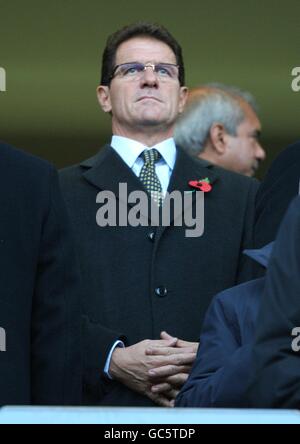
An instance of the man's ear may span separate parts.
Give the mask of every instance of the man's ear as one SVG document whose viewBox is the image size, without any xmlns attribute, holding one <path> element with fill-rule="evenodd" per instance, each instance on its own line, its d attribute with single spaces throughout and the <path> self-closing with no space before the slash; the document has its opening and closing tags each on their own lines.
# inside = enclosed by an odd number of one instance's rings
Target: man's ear
<svg viewBox="0 0 300 444">
<path fill-rule="evenodd" d="M 221 123 L 215 123 L 211 126 L 209 134 L 211 145 L 216 154 L 221 155 L 225 154 L 227 146 L 227 135 L 228 135 L 224 127 Z"/>
<path fill-rule="evenodd" d="M 107 113 L 111 112 L 111 108 L 110 91 L 108 86 L 100 85 L 99 85 L 96 90 L 97 98 L 100 105 L 103 111 Z"/>
<path fill-rule="evenodd" d="M 179 107 L 178 110 L 179 113 L 182 113 L 184 109 L 188 95 L 188 88 L 184 86 L 185 87 L 180 87 Z"/>
</svg>

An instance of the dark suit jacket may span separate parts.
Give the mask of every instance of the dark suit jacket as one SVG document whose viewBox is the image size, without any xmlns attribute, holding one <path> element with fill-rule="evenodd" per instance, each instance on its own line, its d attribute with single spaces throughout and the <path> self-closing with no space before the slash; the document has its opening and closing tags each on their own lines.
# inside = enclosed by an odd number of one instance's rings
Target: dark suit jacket
<svg viewBox="0 0 300 444">
<path fill-rule="evenodd" d="M 206 314 L 200 338 L 198 352 L 190 376 L 177 397 L 176 402 L 176 407 L 237 407 L 243 403 L 251 372 L 251 361 L 257 315 L 264 288 L 265 277 L 249 281 L 228 289 L 215 296 Z M 271 254 L 273 242 L 258 250 L 246 250 L 245 253 L 266 268 Z"/>
<path fill-rule="evenodd" d="M 123 338 L 127 346 L 145 339 L 159 338 L 160 332 L 164 330 L 177 337 L 190 341 L 197 341 L 203 317 L 213 295 L 243 279 L 245 271 L 241 253 L 244 248 L 251 247 L 254 201 L 257 184 L 254 180 L 220 169 L 206 162 L 195 161 L 178 148 L 176 162 L 169 186 L 169 191 L 176 190 L 183 192 L 190 189 L 188 181 L 209 177 L 213 190 L 205 195 L 205 228 L 203 237 L 189 238 L 185 236 L 185 226 L 155 227 L 99 227 L 96 222 L 96 213 L 100 205 L 96 203 L 97 193 L 102 190 L 111 190 L 118 196 L 118 183 L 128 183 L 128 192 L 144 189 L 140 181 L 111 147 L 105 146 L 96 156 L 62 171 L 60 175 L 63 193 L 75 228 L 84 286 L 84 400 L 88 404 L 133 405 L 153 405 L 149 400 L 132 392 L 114 381 L 108 381 L 102 372 L 109 351 L 116 338 Z"/>
<path fill-rule="evenodd" d="M 252 359 L 252 379 L 250 384 L 249 397 L 250 406 L 260 408 L 300 408 L 300 365 L 299 346 L 300 342 L 299 335 L 299 330 L 293 333 L 294 328 L 300 326 L 300 197 L 297 197 L 291 204 L 279 230 L 266 277 L 266 285 L 258 317 L 256 335 Z"/>
<path fill-rule="evenodd" d="M 0 144 L 0 207 L 1 211 L 0 224 L 0 324 L 2 335 L 0 358 L 0 405 L 43 404 L 48 405 L 76 404 L 80 402 L 80 355 L 78 273 L 78 268 L 74 261 L 74 246 L 71 241 L 70 226 L 59 188 L 57 173 L 48 163 L 11 148 L 4 144 Z"/>
</svg>

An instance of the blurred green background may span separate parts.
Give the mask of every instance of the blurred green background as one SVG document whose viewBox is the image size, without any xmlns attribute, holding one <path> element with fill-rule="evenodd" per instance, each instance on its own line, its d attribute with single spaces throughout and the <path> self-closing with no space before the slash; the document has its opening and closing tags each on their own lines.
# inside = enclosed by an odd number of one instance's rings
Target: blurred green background
<svg viewBox="0 0 300 444">
<path fill-rule="evenodd" d="M 300 93 L 291 91 L 292 68 L 300 65 L 300 0 L 254 0 L 250 1 L 224 0 L 187 0 L 183 2 L 168 0 L 153 0 L 146 2 L 138 0 L 113 0 L 109 2 L 98 0 L 26 0 L 0 1 L 0 67 L 5 67 L 7 78 L 7 92 L 0 92 L 0 139 L 54 162 L 59 167 L 75 163 L 95 153 L 110 137 L 110 118 L 101 111 L 96 100 L 95 89 L 99 80 L 100 60 L 107 36 L 124 25 L 139 20 L 155 21 L 164 24 L 181 43 L 184 53 L 188 86 L 196 86 L 205 82 L 218 81 L 239 86 L 252 92 L 260 105 L 260 116 L 263 126 L 263 144 L 267 151 L 268 157 L 261 168 L 258 177 L 262 177 L 267 167 L 276 154 L 290 143 L 300 138 L 299 123 Z"/>
</svg>

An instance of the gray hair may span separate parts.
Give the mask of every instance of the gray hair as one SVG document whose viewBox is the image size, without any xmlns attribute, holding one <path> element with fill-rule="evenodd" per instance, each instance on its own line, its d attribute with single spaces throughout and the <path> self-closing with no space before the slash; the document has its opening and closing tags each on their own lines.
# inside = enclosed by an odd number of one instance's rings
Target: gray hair
<svg viewBox="0 0 300 444">
<path fill-rule="evenodd" d="M 174 137 L 176 144 L 182 147 L 193 156 L 198 155 L 204 148 L 208 138 L 210 129 L 214 123 L 221 123 L 230 135 L 236 135 L 237 128 L 245 118 L 245 114 L 243 109 L 240 104 L 241 99 L 250 105 L 256 113 L 258 108 L 255 100 L 251 93 L 241 90 L 234 86 L 229 86 L 218 83 L 210 83 L 201 86 L 199 89 L 208 90 L 204 94 L 192 99 L 182 114 L 178 119 L 175 126 Z"/>
</svg>

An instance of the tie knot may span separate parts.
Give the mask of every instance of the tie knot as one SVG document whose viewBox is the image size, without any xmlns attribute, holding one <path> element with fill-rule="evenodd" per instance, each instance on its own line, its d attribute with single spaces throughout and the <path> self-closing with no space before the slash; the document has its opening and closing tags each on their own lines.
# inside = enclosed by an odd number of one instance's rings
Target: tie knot
<svg viewBox="0 0 300 444">
<path fill-rule="evenodd" d="M 161 157 L 161 155 L 158 150 L 157 151 L 154 147 L 153 149 L 147 150 L 145 149 L 141 154 L 142 159 L 143 159 L 145 164 L 153 164 L 157 162 Z"/>
</svg>

